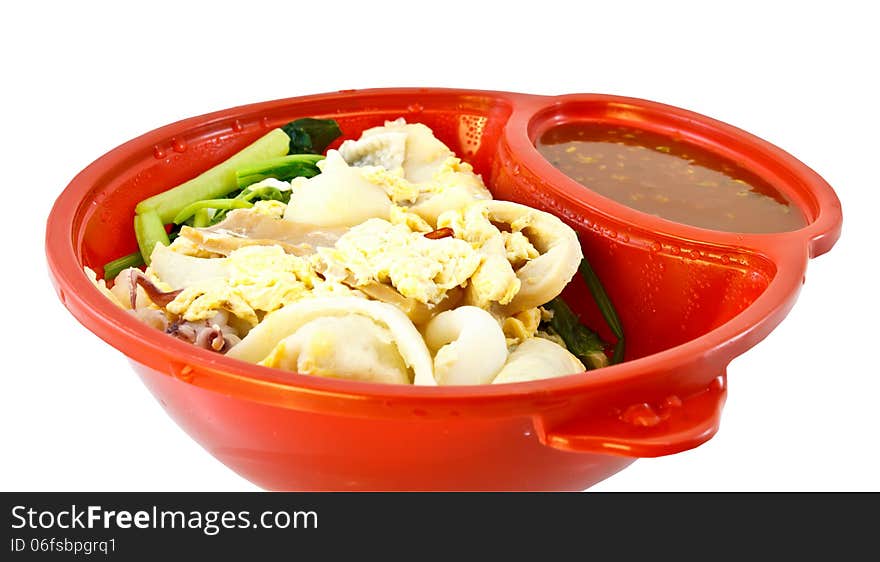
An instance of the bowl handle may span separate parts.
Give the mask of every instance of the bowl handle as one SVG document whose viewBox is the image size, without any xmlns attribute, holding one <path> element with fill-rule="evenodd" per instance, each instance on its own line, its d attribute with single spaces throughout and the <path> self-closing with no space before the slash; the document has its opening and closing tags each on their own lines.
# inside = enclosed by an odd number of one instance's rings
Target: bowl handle
<svg viewBox="0 0 880 562">
<path fill-rule="evenodd" d="M 535 418 L 536 435 L 543 444 L 557 449 L 574 452 L 613 454 L 634 457 L 654 457 L 672 454 L 696 447 L 711 438 L 717 431 L 726 395 L 726 375 L 715 378 L 709 387 L 683 400 L 673 396 L 668 398 L 657 407 L 644 403 L 631 405 L 613 416 L 574 418 L 549 426 L 544 418 Z"/>
</svg>

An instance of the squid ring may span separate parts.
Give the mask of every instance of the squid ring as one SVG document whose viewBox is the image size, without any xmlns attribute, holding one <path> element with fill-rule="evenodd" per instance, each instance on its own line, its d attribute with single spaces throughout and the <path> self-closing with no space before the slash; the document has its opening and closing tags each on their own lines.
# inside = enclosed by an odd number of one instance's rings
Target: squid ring
<svg viewBox="0 0 880 562">
<path fill-rule="evenodd" d="M 509 304 L 500 306 L 499 310 L 503 315 L 508 316 L 546 303 L 559 295 L 575 274 L 583 257 L 580 245 L 575 231 L 554 215 L 523 205 L 507 201 L 496 200 L 474 202 L 484 208 L 490 221 L 510 225 L 512 230 L 521 230 L 540 254 L 517 270 L 516 274 L 521 282 L 521 288 Z"/>
<path fill-rule="evenodd" d="M 425 330 L 425 341 L 429 349 L 434 355 L 434 374 L 437 384 L 444 385 L 489 384 L 505 364 L 508 355 L 505 337 L 497 321 L 486 310 L 473 306 L 462 306 L 455 309 L 440 313 L 427 324 Z"/>
</svg>

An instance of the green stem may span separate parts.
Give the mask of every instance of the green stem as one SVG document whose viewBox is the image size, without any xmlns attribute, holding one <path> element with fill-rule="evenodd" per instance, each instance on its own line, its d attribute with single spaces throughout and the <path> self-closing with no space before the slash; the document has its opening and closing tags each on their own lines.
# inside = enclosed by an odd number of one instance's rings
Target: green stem
<svg viewBox="0 0 880 562">
<path fill-rule="evenodd" d="M 161 243 L 167 246 L 170 242 L 163 223 L 157 211 L 150 209 L 140 213 L 136 214 L 134 218 L 134 229 L 141 255 L 146 265 L 150 265 L 150 257 L 155 244 Z"/>
<path fill-rule="evenodd" d="M 200 208 L 194 213 L 193 218 L 193 227 L 197 228 L 201 228 L 209 226 L 211 221 L 211 217 L 208 212 L 208 208 Z"/>
<path fill-rule="evenodd" d="M 197 201 L 186 206 L 179 213 L 173 217 L 174 224 L 181 224 L 199 211 L 205 209 L 227 210 L 231 209 L 248 208 L 254 206 L 250 202 L 238 199 L 210 199 Z"/>
<path fill-rule="evenodd" d="M 625 346 L 625 339 L 621 337 L 615 345 L 611 361 L 611 364 L 616 364 L 622 362 L 624 358 Z"/>
<path fill-rule="evenodd" d="M 104 265 L 104 279 L 108 281 L 113 280 L 122 270 L 134 267 L 138 267 L 144 264 L 143 258 L 139 252 L 135 252 L 111 261 Z"/>
<path fill-rule="evenodd" d="M 581 261 L 579 269 L 603 317 L 614 335 L 619 339 L 624 339 L 623 329 L 616 312 L 604 288 L 586 258 Z"/>
</svg>

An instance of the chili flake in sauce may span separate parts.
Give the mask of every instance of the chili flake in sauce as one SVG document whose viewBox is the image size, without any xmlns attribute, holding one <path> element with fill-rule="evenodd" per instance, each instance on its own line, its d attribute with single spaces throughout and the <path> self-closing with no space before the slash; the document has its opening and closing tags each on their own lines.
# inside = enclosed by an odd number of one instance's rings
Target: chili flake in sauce
<svg viewBox="0 0 880 562">
<path fill-rule="evenodd" d="M 764 180 L 734 163 L 693 145 L 662 135 L 638 129 L 597 123 L 568 123 L 551 128 L 539 138 L 537 148 L 545 158 L 571 178 L 592 190 L 632 208 L 670 220 L 699 227 L 732 232 L 755 233 L 780 232 L 795 230 L 805 225 L 802 215 L 787 199 Z"/>
</svg>

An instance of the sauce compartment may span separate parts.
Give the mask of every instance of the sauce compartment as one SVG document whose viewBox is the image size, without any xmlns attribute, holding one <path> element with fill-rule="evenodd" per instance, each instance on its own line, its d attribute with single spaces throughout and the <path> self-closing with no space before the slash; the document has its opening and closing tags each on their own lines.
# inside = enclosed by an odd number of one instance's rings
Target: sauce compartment
<svg viewBox="0 0 880 562">
<path fill-rule="evenodd" d="M 557 168 L 586 188 L 631 208 L 672 221 L 708 229 L 729 232 L 758 233 L 786 232 L 805 227 L 804 218 L 797 207 L 765 180 L 737 164 L 680 139 L 629 126 L 614 125 L 602 122 L 573 121 L 552 126 L 538 136 L 535 142 L 540 153 Z"/>
</svg>

